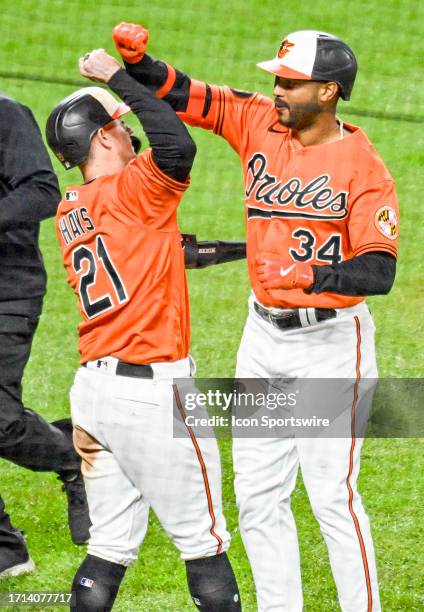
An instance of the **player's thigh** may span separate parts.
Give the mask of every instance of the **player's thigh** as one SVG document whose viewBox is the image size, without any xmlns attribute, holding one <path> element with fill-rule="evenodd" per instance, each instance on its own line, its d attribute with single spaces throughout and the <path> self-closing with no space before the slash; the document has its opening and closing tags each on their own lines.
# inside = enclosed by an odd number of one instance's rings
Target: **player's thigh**
<svg viewBox="0 0 424 612">
<path fill-rule="evenodd" d="M 347 379 L 366 378 L 377 378 L 378 374 L 376 362 L 375 343 L 374 339 L 375 327 L 368 309 L 363 302 L 351 308 L 338 310 L 336 319 L 333 319 L 306 330 L 298 330 L 298 341 L 291 348 L 291 359 L 300 371 L 300 377 L 315 378 L 343 378 Z"/>
<path fill-rule="evenodd" d="M 256 438 L 233 437 L 233 461 L 235 480 L 235 490 L 238 507 L 242 510 L 244 506 L 256 506 L 258 511 L 267 512 L 268 504 L 278 504 L 285 499 L 289 498 L 295 486 L 299 463 L 295 441 L 292 437 L 288 438 L 282 436 L 278 438 L 260 437 L 261 431 Z"/>
<path fill-rule="evenodd" d="M 146 494 L 162 525 L 185 559 L 214 555 L 227 549 L 230 541 L 223 513 L 221 487 L 222 483 L 219 451 L 215 439 L 197 438 L 193 435 L 185 438 L 174 438 L 171 442 L 167 466 L 163 461 L 158 465 L 156 476 L 145 480 Z"/>
<path fill-rule="evenodd" d="M 377 378 L 361 378 L 359 369 L 356 377 L 333 379 L 304 379 L 300 386 L 304 396 L 300 401 L 296 416 L 302 416 L 314 424 L 315 416 L 328 423 L 324 426 L 313 424 L 302 429 L 301 437 L 297 436 L 296 441 L 303 479 L 314 511 L 320 507 L 335 507 L 349 496 L 349 487 L 355 490 L 360 464 L 360 453 L 372 406 L 373 393 L 377 382 Z"/>
<path fill-rule="evenodd" d="M 112 430 L 108 439 L 122 468 L 148 501 L 165 529 L 185 559 L 216 554 L 217 550 L 225 550 L 229 542 L 229 537 L 222 512 L 221 485 L 221 470 L 219 452 L 214 438 L 199 439 L 186 428 L 181 428 L 181 423 L 174 430 L 173 407 L 173 389 L 171 384 L 151 384 L 128 385 L 115 389 L 112 410 L 110 414 Z M 127 432 L 126 438 L 118 432 Z"/>
<path fill-rule="evenodd" d="M 91 435 L 76 425 L 74 432 L 74 440 L 76 449 L 82 458 L 82 469 L 92 525 L 90 529 L 90 538 L 88 548 L 88 553 L 119 564 L 128 565 L 136 559 L 139 548 L 147 530 L 149 506 L 138 490 L 123 472 L 118 462 L 111 451 L 106 449 Z"/>
<path fill-rule="evenodd" d="M 74 429 L 74 445 L 82 460 L 82 468 L 92 524 L 88 549 L 89 553 L 113 562 L 128 565 L 136 559 L 139 547 L 145 535 L 147 527 L 149 507 L 140 492 L 122 468 L 107 440 L 104 428 L 104 415 L 110 413 L 107 393 L 109 377 L 98 373 L 80 368 L 75 379 L 71 394 L 71 407 Z"/>
</svg>

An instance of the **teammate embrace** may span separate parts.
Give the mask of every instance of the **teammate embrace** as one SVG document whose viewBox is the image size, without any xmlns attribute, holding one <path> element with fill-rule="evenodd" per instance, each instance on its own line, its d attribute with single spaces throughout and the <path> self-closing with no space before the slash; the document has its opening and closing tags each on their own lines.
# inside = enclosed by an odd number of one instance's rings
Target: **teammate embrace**
<svg viewBox="0 0 424 612">
<path fill-rule="evenodd" d="M 181 406 L 177 378 L 191 377 L 195 371 L 189 353 L 189 310 L 184 257 L 175 213 L 188 184 L 196 146 L 182 122 L 212 130 L 226 139 L 240 156 L 244 172 L 249 273 L 252 286 L 249 313 L 237 358 L 236 378 L 311 379 L 337 377 L 347 381 L 336 400 L 350 430 L 345 437 L 234 438 L 233 450 L 235 484 L 241 531 L 252 568 L 260 612 L 301 612 L 303 605 L 297 533 L 289 502 L 299 467 L 316 517 L 326 542 L 343 612 L 380 611 L 376 566 L 369 522 L 357 489 L 362 440 L 355 435 L 355 414 L 370 390 L 362 379 L 377 377 L 373 324 L 364 296 L 389 292 L 395 275 L 399 213 L 392 179 L 363 131 L 336 118 L 337 101 L 350 98 L 357 68 L 354 53 L 343 41 L 328 33 L 307 30 L 285 36 L 274 59 L 258 65 L 275 76 L 274 99 L 196 81 L 171 66 L 146 55 L 148 32 L 142 26 L 124 23 L 114 28 L 113 37 L 126 69 L 101 49 L 80 58 L 80 74 L 108 85 L 124 101 L 120 104 L 109 92 L 97 87 L 82 89 L 62 101 L 51 113 L 47 126 L 48 143 L 67 169 L 79 165 L 85 183 L 68 188 L 57 212 L 57 230 L 69 283 L 77 295 L 83 320 L 79 327 L 81 363 L 70 395 L 76 446 L 81 457 L 92 523 L 87 556 L 74 577 L 75 610 L 111 610 L 127 566 L 134 561 L 147 528 L 148 513 L 151 506 L 186 562 L 188 583 L 195 606 L 206 612 L 229 612 L 241 609 L 237 584 L 225 552 L 230 540 L 222 511 L 219 455 L 215 439 L 197 439 L 189 428 L 185 438 L 173 438 L 172 403 Z M 136 155 L 130 130 L 119 118 L 132 109 L 144 127 L 151 147 Z"/>
</svg>

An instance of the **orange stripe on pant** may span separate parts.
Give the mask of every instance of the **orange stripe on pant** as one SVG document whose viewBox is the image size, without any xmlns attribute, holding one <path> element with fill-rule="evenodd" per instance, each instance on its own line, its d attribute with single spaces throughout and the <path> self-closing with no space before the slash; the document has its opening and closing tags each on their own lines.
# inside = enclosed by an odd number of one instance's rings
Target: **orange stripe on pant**
<svg viewBox="0 0 424 612">
<path fill-rule="evenodd" d="M 350 482 L 353 469 L 353 459 L 356 442 L 356 433 L 355 426 L 356 410 L 358 399 L 358 390 L 360 381 L 361 347 L 361 333 L 359 317 L 355 315 L 354 319 L 356 324 L 357 340 L 356 379 L 354 389 L 354 397 L 352 405 L 351 418 L 351 433 L 352 439 L 350 451 L 349 470 L 346 483 L 349 493 L 349 510 L 354 522 L 363 561 L 368 598 L 367 612 L 371 612 L 373 604 L 369 568 L 365 546 L 358 519 L 353 508 L 353 491 Z"/>
<path fill-rule="evenodd" d="M 186 417 L 178 391 L 177 385 L 173 384 L 174 395 L 176 400 L 178 409 L 182 419 L 186 426 L 196 452 L 201 467 L 208 504 L 208 508 L 212 523 L 210 530 L 211 535 L 217 539 L 217 554 L 221 554 L 223 542 L 219 535 L 215 531 L 216 520 L 213 508 L 212 498 L 210 488 L 206 467 L 202 455 L 201 451 L 196 438 L 190 426 L 186 425 Z"/>
</svg>

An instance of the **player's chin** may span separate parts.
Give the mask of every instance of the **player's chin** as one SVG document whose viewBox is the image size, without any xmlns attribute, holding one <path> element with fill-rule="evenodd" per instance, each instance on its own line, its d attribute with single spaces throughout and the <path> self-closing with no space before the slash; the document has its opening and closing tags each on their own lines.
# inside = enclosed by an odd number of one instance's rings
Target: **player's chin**
<svg viewBox="0 0 424 612">
<path fill-rule="evenodd" d="M 285 107 L 280 108 L 276 107 L 277 116 L 278 116 L 279 123 L 285 126 L 286 127 L 291 127 L 292 125 L 292 118 L 289 109 Z"/>
<path fill-rule="evenodd" d="M 125 163 L 123 164 L 127 164 L 131 161 L 136 157 L 136 154 L 132 146 L 130 148 L 126 149 L 122 156 L 122 161 Z"/>
</svg>

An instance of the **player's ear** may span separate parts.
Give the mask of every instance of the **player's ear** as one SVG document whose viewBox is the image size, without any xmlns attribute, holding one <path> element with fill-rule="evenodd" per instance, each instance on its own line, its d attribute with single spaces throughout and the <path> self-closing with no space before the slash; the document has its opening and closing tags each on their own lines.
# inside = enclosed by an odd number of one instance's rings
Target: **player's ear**
<svg viewBox="0 0 424 612">
<path fill-rule="evenodd" d="M 327 82 L 321 84 L 320 88 L 318 93 L 319 99 L 322 103 L 331 104 L 336 104 L 339 96 L 339 87 L 337 83 L 331 81 Z"/>
<path fill-rule="evenodd" d="M 112 149 L 112 139 L 109 132 L 105 127 L 100 127 L 93 138 L 92 142 L 92 146 L 96 141 L 101 147 L 108 149 Z"/>
</svg>

